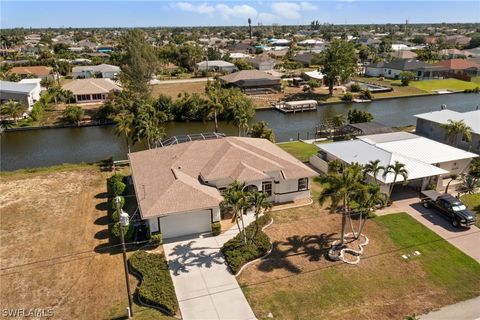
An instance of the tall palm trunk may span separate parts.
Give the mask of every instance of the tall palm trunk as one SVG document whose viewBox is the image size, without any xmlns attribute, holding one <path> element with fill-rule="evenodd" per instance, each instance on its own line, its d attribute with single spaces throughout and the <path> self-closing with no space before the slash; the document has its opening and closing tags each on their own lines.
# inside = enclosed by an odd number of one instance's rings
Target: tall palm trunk
<svg viewBox="0 0 480 320">
<path fill-rule="evenodd" d="M 128 134 L 126 131 L 125 134 L 127 149 L 129 154 L 131 150 L 130 151 L 130 146 L 129 141 Z"/>
<path fill-rule="evenodd" d="M 215 108 L 214 112 L 214 116 L 215 128 L 215 132 L 218 133 L 218 124 L 217 115 L 217 111 Z"/>
<path fill-rule="evenodd" d="M 238 135 L 240 138 L 241 134 L 241 125 L 238 125 Z"/>
<path fill-rule="evenodd" d="M 343 246 L 345 241 L 345 237 L 346 221 L 346 216 L 348 208 L 347 207 L 347 195 L 345 194 L 343 198 L 343 210 L 342 217 L 341 236 L 341 240 L 340 245 Z"/>
<path fill-rule="evenodd" d="M 240 211 L 240 216 L 242 227 L 242 232 L 241 232 L 244 243 L 245 244 L 247 244 L 247 240 L 245 231 L 245 227 L 243 217 L 243 207 Z"/>
</svg>

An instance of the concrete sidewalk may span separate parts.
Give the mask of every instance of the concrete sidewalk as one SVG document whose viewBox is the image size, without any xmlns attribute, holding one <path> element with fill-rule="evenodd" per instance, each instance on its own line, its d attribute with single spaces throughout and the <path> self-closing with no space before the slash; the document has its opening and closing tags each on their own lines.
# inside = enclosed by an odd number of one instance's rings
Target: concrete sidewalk
<svg viewBox="0 0 480 320">
<path fill-rule="evenodd" d="M 456 228 L 451 225 L 450 221 L 441 215 L 441 213 L 433 211 L 436 209 L 428 209 L 423 207 L 418 198 L 404 199 L 406 200 L 395 201 L 391 207 L 378 211 L 378 215 L 383 215 L 391 213 L 405 212 L 431 230 L 466 254 L 470 256 L 478 262 L 480 262 L 480 230 L 477 226 L 472 226 L 468 229 Z"/>
<path fill-rule="evenodd" d="M 195 319 L 229 319 L 248 320 L 256 318 L 234 276 L 230 271 L 220 250 L 223 244 L 238 233 L 238 228 L 235 226 L 217 237 L 206 236 L 208 237 L 181 238 L 166 242 L 163 246 L 170 270 L 180 308 L 182 319 L 186 320 Z M 246 226 L 254 220 L 253 214 L 244 216 Z"/>
<path fill-rule="evenodd" d="M 475 298 L 452 305 L 446 306 L 436 311 L 431 312 L 425 315 L 420 316 L 418 317 L 422 320 L 476 320 L 480 319 L 480 297 Z"/>
</svg>

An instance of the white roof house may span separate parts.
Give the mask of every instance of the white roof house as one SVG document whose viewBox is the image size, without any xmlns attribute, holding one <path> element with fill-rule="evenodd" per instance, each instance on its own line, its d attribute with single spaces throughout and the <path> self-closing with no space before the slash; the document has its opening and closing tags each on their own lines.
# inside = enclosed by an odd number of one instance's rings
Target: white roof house
<svg viewBox="0 0 480 320">
<path fill-rule="evenodd" d="M 73 78 L 90 78 L 96 76 L 97 74 L 101 74 L 101 77 L 104 78 L 115 79 L 120 72 L 121 71 L 120 67 L 112 65 L 106 64 L 99 64 L 101 65 L 83 66 L 77 66 L 72 68 Z"/>
<path fill-rule="evenodd" d="M 357 162 L 358 163 L 364 165 L 371 161 L 380 160 L 380 165 L 385 167 L 389 165 L 393 164 L 397 161 L 405 165 L 408 175 L 408 181 L 429 177 L 449 174 L 451 167 L 450 163 L 465 160 L 467 164 L 471 158 L 477 157 L 477 155 L 442 143 L 406 132 L 394 132 L 390 133 L 360 136 L 355 140 L 344 141 L 325 144 L 316 144 L 319 148 L 328 154 L 349 164 Z M 375 178 L 385 184 L 392 183 L 394 176 L 390 173 L 384 178 L 382 172 Z M 463 170 L 465 166 L 458 165 L 458 170 Z M 397 181 L 402 181 L 403 177 L 397 177 Z M 446 163 L 450 165 L 441 165 Z"/>
<path fill-rule="evenodd" d="M 415 115 L 416 118 L 424 119 L 441 124 L 446 124 L 450 120 L 458 121 L 463 120 L 467 126 L 471 128 L 474 133 L 480 134 L 480 110 L 478 110 L 467 112 L 458 112 L 453 110 L 446 109 L 442 110 L 436 111 Z"/>
<path fill-rule="evenodd" d="M 29 111 L 33 105 L 40 97 L 41 88 L 38 82 L 30 83 L 32 82 L 22 83 L 18 82 L 2 81 L 0 79 L 0 103 L 3 103 L 9 100 L 13 100 L 21 103 L 28 107 Z"/>
<path fill-rule="evenodd" d="M 220 60 L 213 60 L 209 61 L 203 61 L 196 64 L 198 70 L 206 70 L 223 71 L 232 72 L 236 70 L 236 66 L 232 63 L 226 61 Z"/>
</svg>

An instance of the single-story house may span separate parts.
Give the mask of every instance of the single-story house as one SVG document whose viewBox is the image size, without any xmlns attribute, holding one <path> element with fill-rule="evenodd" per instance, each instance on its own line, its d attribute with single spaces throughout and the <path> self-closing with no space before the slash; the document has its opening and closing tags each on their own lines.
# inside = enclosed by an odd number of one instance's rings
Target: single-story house
<svg viewBox="0 0 480 320">
<path fill-rule="evenodd" d="M 55 75 L 52 68 L 51 67 L 43 66 L 16 66 L 18 67 L 14 67 L 8 71 L 8 74 L 15 74 L 19 75 L 19 77 L 23 79 L 26 78 L 33 78 L 31 77 L 45 79 L 43 78 L 55 79 Z"/>
<path fill-rule="evenodd" d="M 462 57 L 466 57 L 468 55 L 466 51 L 455 49 L 443 49 L 439 51 L 440 55 L 445 56 L 449 59 L 453 59 Z"/>
<path fill-rule="evenodd" d="M 22 104 L 28 108 L 30 111 L 34 103 L 40 99 L 41 87 L 39 82 L 33 83 L 12 82 L 8 81 L 0 81 L 0 105 L 10 100 L 16 101 Z"/>
<path fill-rule="evenodd" d="M 275 59 L 273 59 L 266 55 L 263 54 L 246 60 L 256 69 L 262 71 L 273 70 L 277 62 Z"/>
<path fill-rule="evenodd" d="M 383 61 L 378 61 L 380 62 L 373 63 L 365 66 L 365 75 L 368 76 L 375 77 L 379 77 L 384 75 L 384 70 L 385 62 Z"/>
<path fill-rule="evenodd" d="M 265 72 L 257 70 L 244 70 L 237 72 L 233 73 L 223 76 L 219 78 L 222 83 L 226 86 L 232 86 L 240 88 L 244 92 L 248 94 L 263 93 L 273 92 L 277 92 L 281 91 L 281 82 L 279 77 L 273 76 Z"/>
<path fill-rule="evenodd" d="M 314 71 L 307 71 L 302 73 L 303 78 L 307 80 L 315 80 L 320 83 L 318 84 L 323 84 L 324 76 L 321 71 L 316 70 Z"/>
<path fill-rule="evenodd" d="M 222 72 L 226 72 L 230 73 L 236 71 L 237 67 L 232 63 L 221 60 L 212 60 L 210 61 L 203 61 L 196 64 L 198 70 L 200 71 L 204 71 L 208 69 L 209 71 Z"/>
<path fill-rule="evenodd" d="M 417 58 L 417 54 L 415 52 L 408 50 L 400 50 L 392 53 L 393 58 L 398 59 L 413 59 Z"/>
<path fill-rule="evenodd" d="M 472 158 L 478 157 L 477 155 L 430 139 L 406 132 L 395 132 L 380 134 L 359 136 L 358 139 L 317 145 L 321 149 L 316 156 L 310 158 L 310 163 L 323 172 L 328 173 L 328 162 L 337 159 L 346 165 L 357 163 L 364 165 L 371 161 L 380 160 L 380 165 L 385 167 L 397 161 L 405 165 L 408 175 L 407 182 L 408 186 L 418 191 L 423 190 L 433 183 L 438 190 L 443 190 L 448 182 L 451 174 L 459 174 L 466 171 Z M 394 179 L 393 173 L 383 176 L 384 172 L 380 172 L 376 177 L 370 176 L 370 180 L 376 179 L 383 192 L 387 192 Z M 402 177 L 397 177 L 396 184 L 404 182 Z"/>
<path fill-rule="evenodd" d="M 432 65 L 419 60 L 411 59 L 397 59 L 389 62 L 379 62 L 369 65 L 365 66 L 365 75 L 370 76 L 376 77 L 381 76 L 388 78 L 395 79 L 399 78 L 401 72 L 407 71 L 415 73 L 417 79 L 428 79 L 438 77 L 442 75 L 446 69 L 445 67 Z"/>
<path fill-rule="evenodd" d="M 283 203 L 310 198 L 310 179 L 318 174 L 289 154 L 266 139 L 239 137 L 223 137 L 216 139 L 191 141 L 149 150 L 131 153 L 128 156 L 130 163 L 133 183 L 139 207 L 141 218 L 148 221 L 150 232 L 161 232 L 164 238 L 168 238 L 210 232 L 212 223 L 220 220 L 220 204 L 223 199 L 221 192 L 236 180 L 245 184 L 247 190 L 260 190 L 268 194 L 268 199 L 274 203 Z"/>
<path fill-rule="evenodd" d="M 228 46 L 227 45 L 227 50 L 232 53 L 236 52 L 239 53 L 243 53 L 250 54 L 255 53 L 256 49 L 255 48 L 252 44 L 248 43 L 239 42 L 239 43 L 232 44 Z"/>
<path fill-rule="evenodd" d="M 292 57 L 292 60 L 303 65 L 305 67 L 307 67 L 311 65 L 312 63 L 313 53 L 309 52 L 305 52 L 295 55 L 296 56 Z"/>
<path fill-rule="evenodd" d="M 440 61 L 434 64 L 435 66 L 439 66 L 443 67 L 447 69 L 446 73 L 455 75 L 459 75 L 457 74 L 473 77 L 480 76 L 480 64 L 474 62 L 469 60 L 461 59 L 451 59 Z"/>
<path fill-rule="evenodd" d="M 121 87 L 113 81 L 109 79 L 99 78 L 90 78 L 88 79 L 77 79 L 67 83 L 61 87 L 64 88 L 62 89 L 71 91 L 75 97 L 77 103 L 102 103 L 108 98 L 109 94 L 117 91 L 121 91 Z"/>
<path fill-rule="evenodd" d="M 239 59 L 245 59 L 252 58 L 252 56 L 251 54 L 247 54 L 240 52 L 231 52 L 233 53 L 229 53 L 229 57 L 234 60 Z"/>
<path fill-rule="evenodd" d="M 120 67 L 112 65 L 106 64 L 102 64 L 98 65 L 82 66 L 77 66 L 72 68 L 72 75 L 74 79 L 101 78 L 116 79 L 121 70 Z"/>
<path fill-rule="evenodd" d="M 416 133 L 426 137 L 440 142 L 449 144 L 453 142 L 456 147 L 475 152 L 480 155 L 480 110 L 478 110 L 467 112 L 459 112 L 447 109 L 414 115 L 417 119 L 416 124 Z M 448 139 L 442 126 L 443 124 L 447 124 L 448 120 L 459 121 L 463 121 L 471 130 L 471 136 L 472 138 L 470 142 L 465 141 L 461 135 L 452 140 Z"/>
</svg>

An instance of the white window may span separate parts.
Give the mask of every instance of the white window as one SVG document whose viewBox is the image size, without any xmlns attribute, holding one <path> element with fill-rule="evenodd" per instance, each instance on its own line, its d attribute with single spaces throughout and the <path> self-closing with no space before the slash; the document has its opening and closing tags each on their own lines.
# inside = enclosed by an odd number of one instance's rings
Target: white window
<svg viewBox="0 0 480 320">
<path fill-rule="evenodd" d="M 262 182 L 262 191 L 268 195 L 269 196 L 273 195 L 272 194 L 272 182 L 270 181 L 264 181 L 266 182 Z"/>
<path fill-rule="evenodd" d="M 298 181 L 298 190 L 300 191 L 309 189 L 308 188 L 308 178 L 300 178 Z"/>
</svg>

